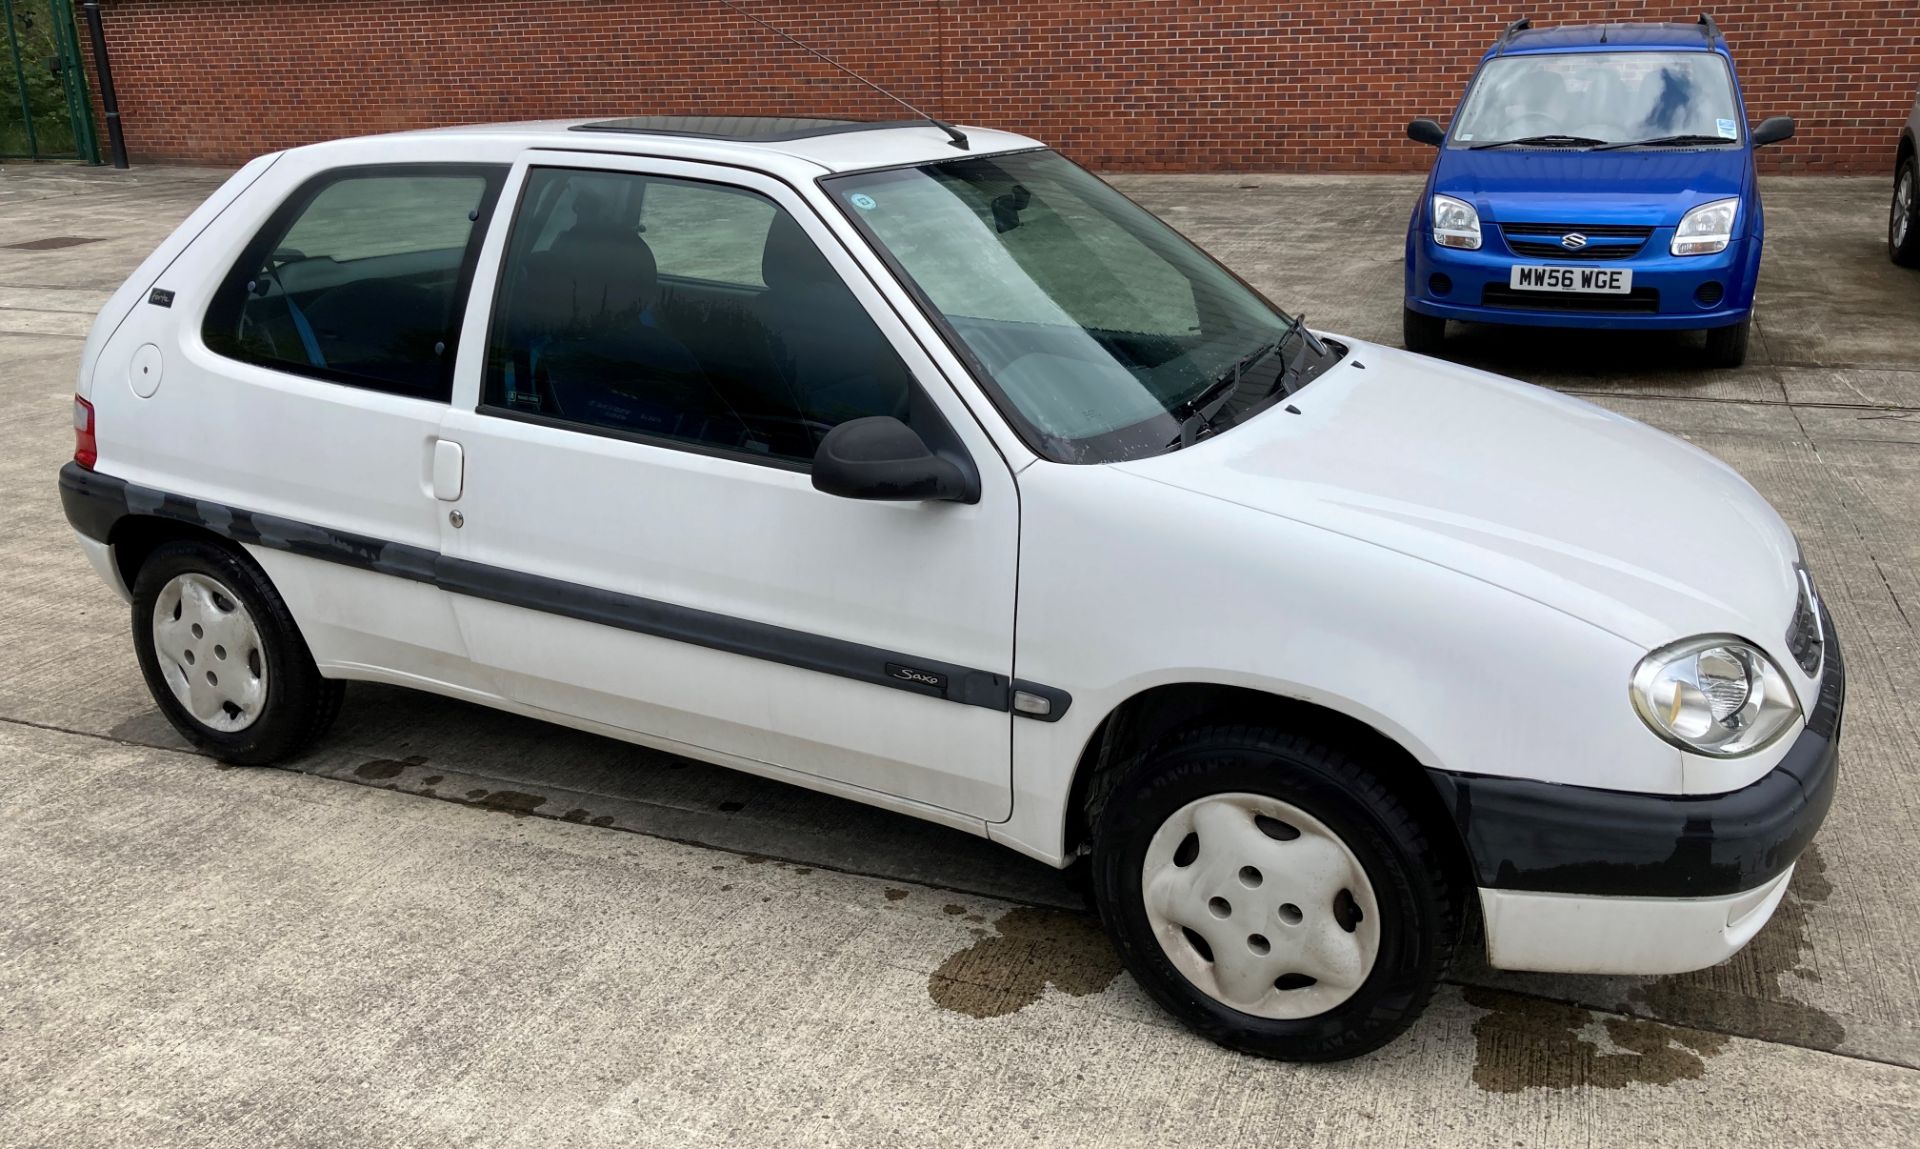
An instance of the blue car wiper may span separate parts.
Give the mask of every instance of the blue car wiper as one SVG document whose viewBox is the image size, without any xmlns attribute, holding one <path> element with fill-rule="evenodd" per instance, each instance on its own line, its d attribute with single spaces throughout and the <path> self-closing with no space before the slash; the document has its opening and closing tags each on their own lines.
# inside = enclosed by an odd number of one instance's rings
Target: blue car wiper
<svg viewBox="0 0 1920 1149">
<path fill-rule="evenodd" d="M 1679 134 L 1638 140 L 1607 143 L 1597 146 L 1592 150 L 1613 150 L 1632 147 L 1682 146 L 1708 144 L 1734 144 L 1738 141 L 1723 136 L 1699 134 Z"/>
<path fill-rule="evenodd" d="M 1606 141 L 1589 137 L 1558 134 L 1549 134 L 1470 144 L 1468 150 L 1481 150 L 1512 146 L 1587 147 L 1606 144 Z"/>
</svg>

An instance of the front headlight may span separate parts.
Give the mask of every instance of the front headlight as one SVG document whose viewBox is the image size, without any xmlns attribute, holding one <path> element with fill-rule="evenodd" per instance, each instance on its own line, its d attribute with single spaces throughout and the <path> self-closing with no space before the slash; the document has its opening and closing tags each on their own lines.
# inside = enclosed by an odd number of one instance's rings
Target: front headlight
<svg viewBox="0 0 1920 1149">
<path fill-rule="evenodd" d="M 1744 640 L 1718 634 L 1690 639 L 1654 651 L 1640 662 L 1632 677 L 1631 692 L 1635 709 L 1656 734 L 1683 749 L 1715 757 L 1735 757 L 1763 748 L 1792 726 L 1800 714 L 1798 701 L 1783 674 L 1767 655 Z"/>
<path fill-rule="evenodd" d="M 1723 251 L 1730 243 L 1740 201 L 1734 198 L 1710 202 L 1693 208 L 1684 215 L 1675 233 L 1670 246 L 1671 254 L 1678 256 L 1711 254 Z"/>
<path fill-rule="evenodd" d="M 1451 196 L 1435 195 L 1432 200 L 1433 238 L 1441 246 L 1475 251 L 1481 247 L 1481 231 L 1476 209 L 1471 204 Z"/>
</svg>

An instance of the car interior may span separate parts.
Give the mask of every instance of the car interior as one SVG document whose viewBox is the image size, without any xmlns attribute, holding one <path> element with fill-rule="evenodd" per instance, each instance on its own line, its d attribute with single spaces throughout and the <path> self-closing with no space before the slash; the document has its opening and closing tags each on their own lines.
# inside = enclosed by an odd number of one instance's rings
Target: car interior
<svg viewBox="0 0 1920 1149">
<path fill-rule="evenodd" d="M 908 416 L 910 380 L 906 368 L 813 242 L 790 216 L 775 208 L 761 237 L 733 237 L 760 246 L 756 284 L 692 274 L 663 275 L 655 246 L 672 250 L 684 271 L 703 272 L 699 253 L 660 225 L 642 222 L 648 184 L 665 182 L 637 176 L 544 169 L 531 177 L 506 262 L 488 369 L 487 404 L 614 430 L 648 434 L 798 461 L 810 460 L 825 432 L 846 419 L 868 415 Z"/>
</svg>

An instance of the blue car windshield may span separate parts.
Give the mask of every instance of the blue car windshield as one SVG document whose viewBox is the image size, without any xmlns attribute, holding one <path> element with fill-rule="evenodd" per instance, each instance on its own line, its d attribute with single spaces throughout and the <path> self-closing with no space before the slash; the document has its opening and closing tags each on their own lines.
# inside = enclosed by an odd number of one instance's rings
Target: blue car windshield
<svg viewBox="0 0 1920 1149">
<path fill-rule="evenodd" d="M 1738 142 L 1744 130 L 1728 67 L 1720 54 L 1709 52 L 1614 51 L 1499 56 L 1487 62 L 1476 79 L 1453 128 L 1453 144 L 1461 147 L 1494 146 L 1509 141 L 1533 141 L 1532 146 L 1587 146 L 1692 137 L 1691 143 Z"/>
</svg>

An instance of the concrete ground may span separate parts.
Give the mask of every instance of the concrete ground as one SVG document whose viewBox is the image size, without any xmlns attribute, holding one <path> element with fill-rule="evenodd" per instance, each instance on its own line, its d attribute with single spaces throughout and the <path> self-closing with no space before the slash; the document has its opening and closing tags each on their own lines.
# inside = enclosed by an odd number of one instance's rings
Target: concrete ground
<svg viewBox="0 0 1920 1149">
<path fill-rule="evenodd" d="M 227 770 L 187 753 L 147 700 L 128 642 L 126 612 L 70 544 L 52 477 L 70 449 L 68 396 L 91 311 L 219 179 L 219 172 L 0 167 L 0 475 L 13 491 L 0 520 L 0 780 L 0 1145 L 1057 1144 L 1234 1143 L 1444 1145 L 1920 1144 L 1920 889 L 1909 857 L 1920 836 L 1920 684 L 1911 611 L 1920 604 L 1920 275 L 1891 268 L 1882 252 L 1883 180 L 1768 180 L 1770 243 L 1752 362 L 1737 372 L 1698 369 L 1698 338 L 1464 330 L 1449 352 L 1464 361 L 1570 391 L 1691 438 L 1746 473 L 1799 531 L 1848 648 L 1851 689 L 1841 793 L 1780 914 L 1749 949 L 1721 968 L 1669 979 L 1498 975 L 1466 960 L 1412 1033 L 1371 1059 L 1324 1068 L 1269 1064 L 1221 1052 L 1181 1030 L 1130 983 L 1060 875 L 968 837 L 807 792 L 444 700 L 356 684 L 338 727 L 316 754 L 289 771 Z M 1397 343 L 1401 237 L 1417 178 L 1160 176 L 1115 181 L 1316 326 Z M 38 250 L 8 246 L 60 237 L 90 242 Z"/>
</svg>

